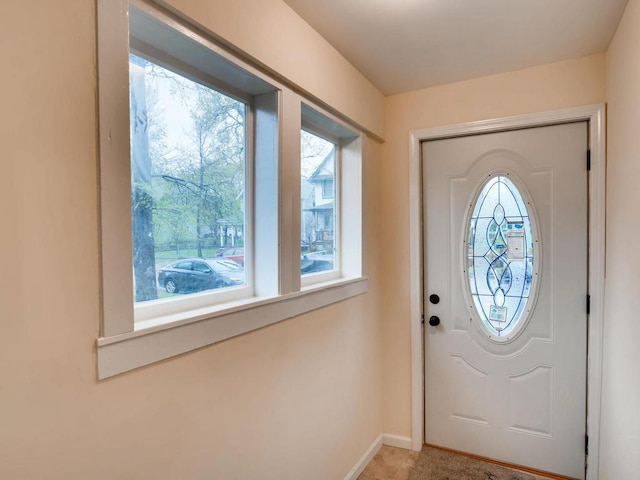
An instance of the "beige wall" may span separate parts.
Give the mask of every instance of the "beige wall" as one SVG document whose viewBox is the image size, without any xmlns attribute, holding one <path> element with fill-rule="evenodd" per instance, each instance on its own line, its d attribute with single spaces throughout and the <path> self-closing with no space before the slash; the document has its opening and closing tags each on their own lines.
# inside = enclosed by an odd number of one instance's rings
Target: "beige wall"
<svg viewBox="0 0 640 480">
<path fill-rule="evenodd" d="M 219 344 L 100 382 L 96 380 L 95 340 L 98 335 L 100 307 L 96 147 L 96 91 L 94 9 L 91 0 L 1 2 L 0 11 L 0 54 L 4 70 L 0 76 L 1 204 L 0 249 L 4 274 L 0 276 L 0 479 L 248 479 L 342 479 L 382 430 L 381 342 L 377 311 L 378 288 L 375 262 L 378 198 L 374 191 L 382 147 L 370 140 L 365 140 L 365 212 L 366 264 L 371 276 L 371 293 Z M 324 73 L 307 87 L 337 106 L 356 110 L 361 122 L 379 129 L 380 120 L 355 87 L 343 90 L 360 99 L 332 98 L 327 76 L 335 69 L 350 77 L 349 86 L 363 82 L 315 38 L 319 51 L 317 61 Z M 243 49 L 261 49 L 266 31 L 243 39 Z M 306 65 L 294 55 L 286 73 L 304 78 Z M 217 2 L 216 14 L 225 18 L 224 11 L 249 2 Z M 315 36 L 299 24 L 295 35 Z M 276 13 L 283 11 L 279 2 L 269 1 Z M 284 36 L 290 24 L 279 25 Z"/>
<path fill-rule="evenodd" d="M 310 92 L 320 100 L 334 107 L 380 138 L 384 137 L 383 109 L 384 101 L 383 95 L 343 57 L 281 0 L 157 0 L 199 21 L 202 25 L 259 61 L 296 83 L 301 89 Z"/>
<path fill-rule="evenodd" d="M 382 147 L 370 139 L 365 142 L 365 263 L 372 282 L 369 294 L 158 364 L 97 383 L 95 369 L 95 347 L 99 318 L 99 263 L 96 167 L 95 36 L 92 0 L 33 1 L 4 3 L 0 8 L 0 54 L 4 66 L 0 81 L 2 168 L 0 249 L 5 274 L 0 279 L 0 478 L 22 479 L 205 478 L 341 479 L 380 432 L 411 435 L 408 287 L 408 130 L 608 101 L 608 257 L 601 480 L 633 478 L 640 469 L 639 448 L 640 356 L 634 342 L 639 331 L 637 281 L 640 260 L 623 244 L 640 226 L 637 216 L 640 134 L 640 1 L 631 0 L 606 59 L 606 91 L 604 54 L 393 96 L 386 99 L 279 0 L 212 1 L 166 0 L 218 34 L 374 132 L 389 139 Z"/>
<path fill-rule="evenodd" d="M 640 175 L 640 1 L 630 0 L 616 34 L 607 53 L 606 61 L 608 114 L 607 266 L 604 353 L 601 470 L 600 480 L 638 478 L 640 469 L 640 353 L 637 342 L 640 338 L 640 306 L 639 283 L 640 257 L 635 250 L 638 244 L 640 191 L 638 184 Z"/>
<path fill-rule="evenodd" d="M 413 129 L 481 120 L 604 102 L 605 98 L 604 55 L 600 54 L 574 60 L 546 65 L 392 96 L 386 99 L 386 129 L 387 141 L 383 146 L 383 162 L 380 174 L 379 194 L 384 200 L 381 204 L 381 224 L 385 226 L 380 239 L 381 251 L 391 253 L 381 257 L 381 270 L 384 274 L 381 300 L 383 320 L 384 358 L 384 432 L 407 436 L 411 435 L 410 395 L 411 391 L 409 296 L 409 240 L 407 236 L 409 220 L 408 132 Z"/>
</svg>

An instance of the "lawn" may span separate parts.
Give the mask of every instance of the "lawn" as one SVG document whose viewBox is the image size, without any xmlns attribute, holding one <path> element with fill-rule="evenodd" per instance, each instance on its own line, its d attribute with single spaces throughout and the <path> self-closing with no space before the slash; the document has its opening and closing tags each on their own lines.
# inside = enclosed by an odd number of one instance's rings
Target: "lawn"
<svg viewBox="0 0 640 480">
<path fill-rule="evenodd" d="M 180 249 L 179 253 L 175 250 L 157 251 L 155 254 L 156 264 L 162 263 L 162 266 L 172 261 L 185 258 L 198 257 L 198 253 L 196 248 L 191 249 Z M 213 258 L 221 248 L 214 247 L 210 248 L 202 248 L 202 257 L 207 258 Z"/>
</svg>

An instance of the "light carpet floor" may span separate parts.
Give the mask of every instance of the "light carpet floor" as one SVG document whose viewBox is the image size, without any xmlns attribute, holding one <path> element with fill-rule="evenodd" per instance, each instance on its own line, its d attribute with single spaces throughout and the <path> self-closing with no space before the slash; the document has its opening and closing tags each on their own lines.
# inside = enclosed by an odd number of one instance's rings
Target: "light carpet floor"
<svg viewBox="0 0 640 480">
<path fill-rule="evenodd" d="M 424 446 L 408 475 L 408 480 L 533 480 L 536 478 L 529 474 L 512 470 L 496 465 L 431 447 Z"/>
</svg>

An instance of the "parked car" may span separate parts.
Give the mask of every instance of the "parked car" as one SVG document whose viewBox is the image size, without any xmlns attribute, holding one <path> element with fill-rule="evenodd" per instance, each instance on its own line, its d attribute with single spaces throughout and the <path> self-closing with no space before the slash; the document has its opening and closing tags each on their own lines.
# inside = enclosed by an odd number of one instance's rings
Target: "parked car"
<svg viewBox="0 0 640 480">
<path fill-rule="evenodd" d="M 227 258 L 215 258 L 206 261 L 217 273 L 231 281 L 236 281 L 240 278 L 244 283 L 244 267 L 232 260 Z"/>
<path fill-rule="evenodd" d="M 241 266 L 229 260 L 190 258 L 177 261 L 158 270 L 158 284 L 163 287 L 169 294 L 195 292 L 213 289 L 235 286 L 244 284 L 244 272 Z"/>
<path fill-rule="evenodd" d="M 219 251 L 216 255 L 216 257 L 221 257 L 232 260 L 240 265 L 244 265 L 244 247 L 229 247 L 231 248 L 226 248 Z"/>
<path fill-rule="evenodd" d="M 334 259 L 333 255 L 319 254 L 306 254 L 301 259 L 301 273 L 302 275 L 330 270 L 334 270 Z"/>
</svg>

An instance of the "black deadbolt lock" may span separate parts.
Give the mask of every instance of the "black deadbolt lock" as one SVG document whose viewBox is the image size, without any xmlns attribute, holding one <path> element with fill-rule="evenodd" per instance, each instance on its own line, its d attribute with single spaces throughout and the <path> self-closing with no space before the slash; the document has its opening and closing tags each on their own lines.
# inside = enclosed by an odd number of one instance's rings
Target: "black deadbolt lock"
<svg viewBox="0 0 640 480">
<path fill-rule="evenodd" d="M 433 294 L 429 296 L 429 299 L 430 303 L 434 304 L 438 304 L 440 302 L 440 298 L 438 295 L 434 294 Z"/>
</svg>

